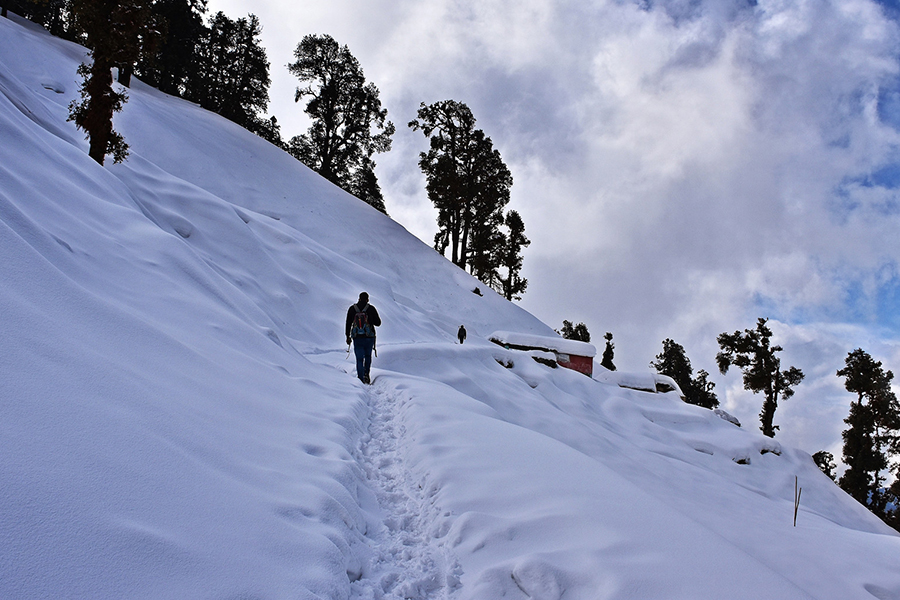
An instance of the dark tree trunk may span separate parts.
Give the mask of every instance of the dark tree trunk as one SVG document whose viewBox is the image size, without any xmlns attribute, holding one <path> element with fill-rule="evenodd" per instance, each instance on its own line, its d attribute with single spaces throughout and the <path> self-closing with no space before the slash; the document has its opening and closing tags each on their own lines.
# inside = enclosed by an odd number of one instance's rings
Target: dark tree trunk
<svg viewBox="0 0 900 600">
<path fill-rule="evenodd" d="M 104 165 L 104 158 L 107 152 L 110 136 L 112 132 L 113 102 L 111 96 L 113 79 L 112 81 L 111 66 L 100 61 L 95 60 L 91 70 L 91 78 L 89 84 L 89 103 L 84 125 L 84 129 L 88 132 L 90 139 L 89 155 L 100 165 Z"/>
<path fill-rule="evenodd" d="M 126 88 L 130 88 L 131 81 L 132 75 L 134 70 L 132 65 L 127 65 L 123 66 L 120 66 L 118 72 L 118 82 Z"/>
</svg>

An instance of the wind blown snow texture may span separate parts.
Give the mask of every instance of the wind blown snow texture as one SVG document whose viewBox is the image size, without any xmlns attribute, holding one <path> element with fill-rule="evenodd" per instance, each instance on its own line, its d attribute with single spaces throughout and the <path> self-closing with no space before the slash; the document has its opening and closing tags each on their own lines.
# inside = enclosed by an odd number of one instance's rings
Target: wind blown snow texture
<svg viewBox="0 0 900 600">
<path fill-rule="evenodd" d="M 66 122 L 67 104 L 78 94 L 75 68 L 86 52 L 19 21 L 0 20 L 0 315 L 0 598 L 565 599 L 900 599 L 900 539 L 821 475 L 808 456 L 667 395 L 633 391 L 539 364 L 526 354 L 500 348 L 484 338 L 495 330 L 553 336 L 551 328 L 485 289 L 390 220 L 324 181 L 278 149 L 217 116 L 136 82 L 116 123 L 133 150 L 127 163 L 100 167 L 87 156 L 83 135 Z M 359 385 L 342 339 L 345 309 L 365 289 L 383 317 L 373 387 Z M 803 488 L 797 528 L 792 527 L 794 476 Z M 470 331 L 465 346 L 454 343 L 460 323 Z"/>
</svg>

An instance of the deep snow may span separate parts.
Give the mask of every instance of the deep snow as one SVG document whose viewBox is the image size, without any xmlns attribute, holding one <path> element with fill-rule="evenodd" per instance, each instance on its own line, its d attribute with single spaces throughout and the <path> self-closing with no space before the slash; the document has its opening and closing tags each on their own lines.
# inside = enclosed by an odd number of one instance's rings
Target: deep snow
<svg viewBox="0 0 900 600">
<path fill-rule="evenodd" d="M 136 82 L 116 123 L 133 150 L 127 163 L 100 167 L 87 156 L 84 138 L 66 119 L 66 106 L 77 94 L 76 68 L 85 51 L 19 21 L 0 19 L 0 238 L 2 261 L 0 352 L 0 598 L 21 598 L 576 599 L 900 599 L 900 538 L 821 475 L 808 455 L 680 401 L 676 395 L 639 392 L 535 362 L 528 354 L 500 348 L 484 339 L 495 329 L 547 337 L 553 330 L 454 267 L 397 224 L 327 183 L 281 151 L 223 119 Z M 364 288 L 383 317 L 372 387 L 356 382 L 343 340 L 344 311 Z M 795 476 L 803 489 L 797 527 L 792 526 Z M 466 345 L 454 343 L 459 324 L 469 329 Z"/>
</svg>

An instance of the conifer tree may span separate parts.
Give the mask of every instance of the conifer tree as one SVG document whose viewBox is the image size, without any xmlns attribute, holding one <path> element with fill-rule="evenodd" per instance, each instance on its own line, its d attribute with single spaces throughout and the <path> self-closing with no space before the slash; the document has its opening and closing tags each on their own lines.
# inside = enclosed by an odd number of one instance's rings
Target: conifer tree
<svg viewBox="0 0 900 600">
<path fill-rule="evenodd" d="M 356 197 L 362 200 L 381 212 L 387 214 L 383 196 L 377 177 L 374 171 L 375 163 L 368 159 L 364 159 L 360 167 L 352 174 L 347 191 Z"/>
<path fill-rule="evenodd" d="M 590 334 L 587 327 L 583 322 L 579 322 L 577 325 L 573 325 L 573 322 L 564 319 L 562 328 L 559 332 L 563 338 L 586 342 L 590 342 Z"/>
<path fill-rule="evenodd" d="M 113 114 L 121 110 L 128 95 L 113 88 L 112 68 L 133 64 L 140 55 L 142 44 L 149 33 L 152 21 L 146 1 L 136 0 L 115 1 L 109 0 L 70 0 L 74 28 L 82 34 L 85 45 L 90 48 L 91 65 L 82 64 L 77 71 L 84 78 L 80 91 L 81 99 L 72 102 L 69 106 L 69 120 L 74 121 L 77 127 L 86 132 L 90 145 L 89 155 L 102 166 L 106 154 L 112 154 L 116 163 L 123 161 L 127 157 L 128 147 L 121 135 L 113 129 Z"/>
<path fill-rule="evenodd" d="M 900 426 L 900 407 L 890 385 L 893 375 L 891 371 L 884 371 L 880 361 L 875 361 L 867 352 L 857 349 L 847 354 L 845 367 L 837 372 L 838 376 L 845 378 L 845 390 L 857 394 L 857 400 L 851 404 L 849 414 L 845 421 L 849 427 L 843 433 L 843 460 L 847 467 L 839 482 L 840 487 L 881 518 L 887 517 L 887 508 L 890 497 L 883 487 L 886 469 L 890 466 L 888 452 L 897 445 Z"/>
<path fill-rule="evenodd" d="M 611 332 L 607 332 L 604 336 L 606 343 L 602 356 L 601 365 L 602 366 L 611 371 L 615 371 L 616 368 L 613 362 L 614 356 L 614 349 L 613 336 Z"/>
<path fill-rule="evenodd" d="M 682 346 L 670 339 L 665 339 L 663 343 L 663 351 L 656 356 L 656 361 L 651 361 L 650 366 L 656 369 L 658 373 L 672 377 L 680 387 L 685 397 L 685 402 L 711 409 L 717 407 L 719 403 L 716 394 L 712 391 L 716 385 L 708 380 L 709 373 L 701 369 L 695 378 L 691 364 Z"/>
<path fill-rule="evenodd" d="M 198 60 L 196 68 L 191 70 L 185 95 L 189 99 L 255 133 L 260 133 L 270 127 L 260 116 L 267 108 L 269 98 L 268 89 L 270 84 L 269 65 L 265 51 L 260 44 L 259 36 L 262 30 L 258 17 L 252 14 L 234 21 L 220 11 L 211 17 L 203 34 L 197 55 Z"/>
<path fill-rule="evenodd" d="M 711 409 L 718 407 L 719 403 L 717 396 L 713 391 L 715 387 L 715 383 L 708 380 L 710 374 L 704 369 L 700 369 L 693 381 L 693 385 L 696 396 L 695 404 Z"/>
<path fill-rule="evenodd" d="M 771 331 L 766 324 L 768 319 L 759 318 L 755 330 L 746 329 L 742 332 L 736 331 L 732 334 L 723 333 L 718 336 L 717 340 L 721 349 L 716 358 L 720 372 L 724 375 L 732 364 L 742 370 L 744 388 L 755 393 L 764 393 L 764 400 L 762 410 L 760 414 L 761 430 L 767 437 L 774 437 L 778 426 L 773 424 L 774 416 L 779 399 L 786 400 L 794 394 L 793 387 L 799 384 L 805 376 L 801 370 L 793 366 L 782 372 L 777 353 L 782 351 L 783 347 L 770 345 Z"/>
<path fill-rule="evenodd" d="M 522 244 L 528 240 L 524 235 L 524 224 L 517 212 L 512 218 L 513 228 L 509 227 L 510 214 L 504 215 L 503 211 L 510 199 L 510 189 L 512 185 L 512 176 L 497 150 L 493 147 L 492 140 L 479 131 L 477 153 L 474 158 L 471 186 L 473 197 L 468 222 L 463 222 L 464 258 L 471 274 L 488 284 L 511 300 L 517 293 L 509 294 L 503 285 L 498 270 L 502 267 L 508 268 L 507 262 L 515 262 L 516 256 L 521 250 Z M 505 226 L 512 232 L 512 238 L 500 231 Z M 513 248 L 518 243 L 519 248 Z"/>
<path fill-rule="evenodd" d="M 512 176 L 489 137 L 475 127 L 475 119 L 470 109 L 463 103 L 451 99 L 427 105 L 422 103 L 414 120 L 408 124 L 415 131 L 421 130 L 429 140 L 429 150 L 420 154 L 419 166 L 426 177 L 426 187 L 429 198 L 438 210 L 439 231 L 435 237 L 435 249 L 444 254 L 450 247 L 452 262 L 488 283 L 496 286 L 504 241 L 498 232 L 501 225 L 512 223 L 513 239 L 506 239 L 506 249 L 528 245 L 520 217 L 504 217 L 502 211 L 509 201 Z M 513 263 L 515 274 L 507 280 L 503 293 L 510 299 L 524 291 L 524 280 L 520 279 Z"/>
<path fill-rule="evenodd" d="M 505 276 L 499 276 L 500 288 L 501 292 L 507 300 L 520 300 L 528 285 L 528 280 L 520 275 L 523 264 L 522 249 L 530 245 L 530 241 L 524 234 L 524 223 L 518 212 L 514 210 L 509 210 L 506 215 L 504 223 L 508 232 L 500 235 L 499 258 L 498 262 L 501 269 L 505 269 Z M 586 327 L 583 333 L 587 333 Z"/>
<path fill-rule="evenodd" d="M 287 146 L 289 152 L 309 167 L 336 185 L 368 202 L 384 213 L 384 203 L 374 170 L 373 154 L 389 151 L 395 126 L 386 120 L 387 110 L 382 108 L 378 88 L 372 83 L 366 83 L 362 68 L 347 46 L 341 46 L 330 35 L 306 35 L 294 51 L 296 61 L 288 65 L 288 70 L 299 79 L 302 85 L 295 91 L 295 101 L 310 98 L 303 109 L 313 122 L 305 135 L 292 137 Z"/>
<path fill-rule="evenodd" d="M 429 151 L 420 153 L 419 167 L 426 176 L 426 188 L 428 196 L 438 211 L 438 232 L 435 237 L 435 249 L 442 254 L 450 247 L 452 262 L 465 269 L 465 249 L 468 241 L 464 239 L 465 224 L 470 218 L 469 214 L 474 200 L 469 182 L 476 140 L 475 117 L 465 104 L 451 100 L 446 100 L 429 105 L 421 104 L 416 119 L 408 124 L 414 131 L 421 130 L 429 140 Z"/>
<path fill-rule="evenodd" d="M 197 64 L 188 81 L 185 97 L 214 112 L 221 106 L 228 83 L 227 73 L 230 59 L 233 53 L 236 22 L 228 18 L 223 12 L 220 11 L 209 17 L 207 24 L 204 28 L 196 56 Z"/>
<path fill-rule="evenodd" d="M 258 129 L 254 132 L 258 135 L 278 147 L 284 149 L 285 145 L 282 139 L 281 134 L 280 125 L 274 115 L 267 119 L 260 119 Z"/>
<path fill-rule="evenodd" d="M 813 460 L 823 473 L 833 480 L 837 479 L 835 471 L 836 467 L 832 453 L 823 450 L 812 455 Z"/>
<path fill-rule="evenodd" d="M 135 73 L 146 83 L 153 86 L 166 93 L 183 97 L 187 94 L 189 82 L 197 79 L 200 60 L 198 53 L 206 32 L 203 17 L 207 10 L 207 0 L 155 0 L 150 6 L 159 28 L 159 37 L 152 50 L 143 54 L 135 67 Z"/>
<path fill-rule="evenodd" d="M 675 380 L 683 392 L 687 395 L 688 391 L 692 384 L 693 370 L 691 363 L 685 352 L 683 346 L 667 338 L 662 343 L 663 349 L 661 353 L 657 355 L 655 361 L 651 361 L 650 366 L 655 369 L 658 373 L 668 376 Z"/>
<path fill-rule="evenodd" d="M 42 26 L 53 35 L 72 39 L 74 32 L 70 30 L 70 21 L 68 13 L 67 0 L 4 0 L 0 12 L 0 16 L 7 17 L 8 9 L 12 9 L 18 15 Z"/>
<path fill-rule="evenodd" d="M 83 79 L 80 89 L 81 100 L 70 102 L 68 120 L 75 122 L 76 126 L 84 131 L 89 142 L 89 154 L 98 164 L 103 165 L 107 154 L 112 154 L 115 164 L 124 161 L 128 155 L 128 146 L 123 136 L 113 129 L 112 118 L 114 113 L 121 111 L 123 105 L 127 100 L 127 94 L 113 90 L 111 67 L 107 62 L 107 68 L 103 68 L 103 62 L 98 63 L 96 56 L 92 67 L 85 64 L 79 66 L 78 73 Z"/>
<path fill-rule="evenodd" d="M 500 272 L 504 258 L 510 251 L 509 245 L 510 239 L 498 226 L 505 224 L 501 213 L 499 220 L 492 220 L 488 221 L 493 224 L 493 228 L 482 227 L 479 233 L 477 242 L 470 240 L 469 249 L 467 253 L 468 268 L 470 273 L 499 293 L 509 300 L 521 298 L 515 290 L 509 297 L 505 286 L 506 281 Z M 478 250 L 473 250 L 477 246 Z"/>
</svg>

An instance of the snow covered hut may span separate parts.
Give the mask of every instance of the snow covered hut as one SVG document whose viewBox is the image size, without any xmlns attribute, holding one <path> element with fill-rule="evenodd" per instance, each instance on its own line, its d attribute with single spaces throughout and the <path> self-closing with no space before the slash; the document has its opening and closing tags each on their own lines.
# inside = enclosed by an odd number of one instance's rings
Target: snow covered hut
<svg viewBox="0 0 900 600">
<path fill-rule="evenodd" d="M 593 359 L 596 355 L 596 348 L 589 343 L 557 337 L 543 336 L 502 331 L 497 331 L 489 336 L 490 341 L 513 350 L 548 352 L 555 355 L 556 363 L 560 366 L 580 372 L 590 377 L 593 372 Z"/>
</svg>

